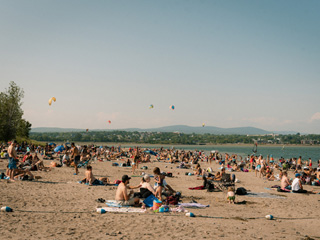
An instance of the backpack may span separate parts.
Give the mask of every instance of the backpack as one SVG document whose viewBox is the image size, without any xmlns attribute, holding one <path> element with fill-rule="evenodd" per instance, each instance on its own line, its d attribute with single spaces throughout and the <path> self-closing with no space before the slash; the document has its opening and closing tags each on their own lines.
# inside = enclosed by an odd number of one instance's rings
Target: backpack
<svg viewBox="0 0 320 240">
<path fill-rule="evenodd" d="M 247 190 L 245 188 L 241 187 L 239 188 L 237 188 L 236 193 L 238 195 L 246 195 L 247 194 Z"/>
<path fill-rule="evenodd" d="M 177 205 L 179 201 L 179 197 L 177 196 L 168 196 L 166 200 L 166 205 Z"/>
</svg>

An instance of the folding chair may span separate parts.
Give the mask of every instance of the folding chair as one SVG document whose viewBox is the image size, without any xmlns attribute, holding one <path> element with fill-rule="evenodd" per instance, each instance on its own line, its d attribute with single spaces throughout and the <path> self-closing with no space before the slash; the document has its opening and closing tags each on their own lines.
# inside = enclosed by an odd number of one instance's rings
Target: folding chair
<svg viewBox="0 0 320 240">
<path fill-rule="evenodd" d="M 221 180 L 219 181 L 214 181 L 215 186 L 222 191 L 224 191 L 228 189 L 228 187 L 235 187 L 235 184 L 233 180 L 232 182 L 231 174 L 226 174 L 225 172 L 222 176 Z"/>
</svg>

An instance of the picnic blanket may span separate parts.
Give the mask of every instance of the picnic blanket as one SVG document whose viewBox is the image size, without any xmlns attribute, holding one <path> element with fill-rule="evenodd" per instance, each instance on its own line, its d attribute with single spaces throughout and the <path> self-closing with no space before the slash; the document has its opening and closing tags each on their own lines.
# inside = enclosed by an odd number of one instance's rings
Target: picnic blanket
<svg viewBox="0 0 320 240">
<path fill-rule="evenodd" d="M 280 199 L 285 199 L 285 197 L 281 196 L 268 193 L 260 192 L 261 193 L 248 192 L 247 195 L 244 195 L 250 197 L 265 198 Z"/>
<path fill-rule="evenodd" d="M 114 212 L 131 213 L 143 213 L 147 210 L 146 209 L 136 208 L 132 208 L 126 207 L 126 208 L 110 207 L 104 207 L 102 208 L 98 208 L 95 210 L 99 211 L 101 209 L 105 210 L 107 212 Z"/>
</svg>

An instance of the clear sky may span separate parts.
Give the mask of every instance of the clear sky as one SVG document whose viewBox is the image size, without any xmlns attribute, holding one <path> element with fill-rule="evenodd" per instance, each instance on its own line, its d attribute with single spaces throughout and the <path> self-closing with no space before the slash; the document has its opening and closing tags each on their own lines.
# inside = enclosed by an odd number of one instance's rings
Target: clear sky
<svg viewBox="0 0 320 240">
<path fill-rule="evenodd" d="M 134 127 L 147 128 L 180 124 L 199 127 L 204 123 L 208 126 L 227 127 L 241 127 L 250 126 L 272 131 L 291 130 L 306 133 L 320 133 L 320 0 L 299 1 L 270 0 L 266 1 L 247 0 L 221 1 L 207 0 L 165 0 L 161 1 L 119 0 L 108 1 L 56 0 L 0 0 L 0 91 L 4 91 L 13 80 L 26 92 L 23 102 L 24 117 L 35 127 L 55 127 L 101 129 L 105 128 L 114 129 Z M 55 96 L 57 100 L 49 107 L 48 99 Z M 176 110 L 170 110 L 169 105 L 174 105 Z M 149 109 L 150 104 L 154 105 L 154 109 Z"/>
</svg>

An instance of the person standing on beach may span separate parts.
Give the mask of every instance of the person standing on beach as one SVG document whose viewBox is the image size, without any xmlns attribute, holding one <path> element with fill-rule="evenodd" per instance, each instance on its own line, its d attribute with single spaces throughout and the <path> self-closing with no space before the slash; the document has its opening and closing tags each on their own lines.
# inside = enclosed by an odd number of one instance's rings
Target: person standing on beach
<svg viewBox="0 0 320 240">
<path fill-rule="evenodd" d="M 8 176 L 9 176 L 11 181 L 14 181 L 14 177 L 15 169 L 17 169 L 16 163 L 17 155 L 15 148 L 17 142 L 15 139 L 8 148 L 9 160 L 8 169 Z"/>
<path fill-rule="evenodd" d="M 135 169 L 138 169 L 139 162 L 140 156 L 138 146 L 134 153 L 132 164 L 132 171 L 133 175 L 135 173 Z"/>
<path fill-rule="evenodd" d="M 162 190 L 164 186 L 163 182 L 165 177 L 165 176 L 161 174 L 160 170 L 157 166 L 156 168 L 154 168 L 153 172 L 155 176 L 154 179 L 158 186 L 156 190 L 155 196 L 161 201 L 162 201 Z"/>
<path fill-rule="evenodd" d="M 309 165 L 307 166 L 312 167 L 312 160 L 313 159 L 309 158 Z"/>
<path fill-rule="evenodd" d="M 76 147 L 74 143 L 71 143 L 71 158 L 74 162 L 75 168 L 75 174 L 73 175 L 78 175 L 78 169 L 77 165 L 78 165 L 80 160 L 80 156 L 78 148 Z"/>
<path fill-rule="evenodd" d="M 297 166 L 296 170 L 297 170 L 301 169 L 302 163 L 302 158 L 300 155 L 297 161 Z"/>
</svg>

